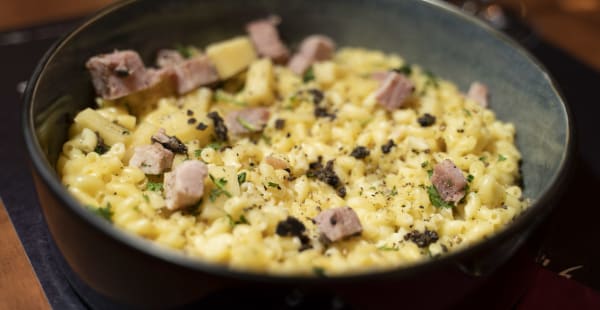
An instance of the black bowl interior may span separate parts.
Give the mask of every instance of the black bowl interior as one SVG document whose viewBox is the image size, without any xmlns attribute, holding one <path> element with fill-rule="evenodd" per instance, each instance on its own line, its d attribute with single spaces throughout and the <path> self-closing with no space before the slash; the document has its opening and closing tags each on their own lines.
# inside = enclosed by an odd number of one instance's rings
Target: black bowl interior
<svg viewBox="0 0 600 310">
<path fill-rule="evenodd" d="M 140 52 L 146 64 L 152 64 L 156 51 L 160 48 L 183 44 L 205 45 L 212 42 L 244 34 L 244 24 L 253 19 L 275 13 L 281 16 L 283 21 L 280 28 L 284 40 L 293 46 L 307 34 L 322 33 L 333 37 L 339 46 L 360 46 L 401 54 L 408 62 L 418 64 L 441 77 L 455 82 L 464 91 L 473 80 L 481 81 L 489 86 L 492 97 L 491 107 L 499 119 L 513 123 L 517 130 L 517 144 L 523 155 L 522 168 L 524 195 L 536 202 L 528 214 L 549 208 L 545 197 L 553 190 L 561 176 L 567 158 L 571 135 L 568 111 L 546 72 L 522 50 L 513 43 L 481 23 L 441 4 L 432 1 L 300 0 L 274 1 L 270 0 L 248 1 L 237 0 L 221 1 L 212 0 L 198 1 L 189 0 L 167 1 L 150 0 L 145 1 L 121 3 L 95 17 L 60 42 L 45 56 L 29 86 L 26 99 L 25 135 L 35 168 L 59 195 L 66 197 L 67 193 L 60 185 L 54 167 L 70 122 L 78 111 L 94 104 L 94 92 L 84 64 L 89 57 L 116 49 L 133 49 Z M 79 208 L 72 198 L 64 198 L 66 208 Z M 101 225 L 89 217 L 90 224 L 109 231 L 113 228 Z M 534 215 L 526 215 L 517 220 L 524 223 Z"/>
</svg>

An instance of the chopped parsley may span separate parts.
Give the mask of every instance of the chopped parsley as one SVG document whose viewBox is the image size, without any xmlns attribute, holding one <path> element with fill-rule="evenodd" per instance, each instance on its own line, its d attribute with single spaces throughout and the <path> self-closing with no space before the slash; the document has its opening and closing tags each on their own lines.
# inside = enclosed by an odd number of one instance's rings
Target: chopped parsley
<svg viewBox="0 0 600 310">
<path fill-rule="evenodd" d="M 312 65 L 303 75 L 303 82 L 306 83 L 315 79 L 314 71 Z"/>
<path fill-rule="evenodd" d="M 163 183 L 158 182 L 154 182 L 148 181 L 147 186 L 146 185 L 147 190 L 159 192 L 162 191 L 163 187 Z"/>
<path fill-rule="evenodd" d="M 142 196 L 146 202 L 150 202 L 149 196 L 145 194 L 142 195 Z"/>
<path fill-rule="evenodd" d="M 421 163 L 421 167 L 424 168 L 426 168 L 429 164 L 429 162 L 427 161 L 425 161 Z"/>
<path fill-rule="evenodd" d="M 426 76 L 427 80 L 425 84 L 425 88 L 430 87 L 428 86 L 433 86 L 436 88 L 440 87 L 439 86 L 438 78 L 430 71 L 425 71 L 424 74 Z"/>
<path fill-rule="evenodd" d="M 218 101 L 222 102 L 229 103 L 240 106 L 247 106 L 247 103 L 242 101 L 237 100 L 234 96 L 223 91 L 219 90 L 218 89 L 215 93 L 215 100 Z"/>
<path fill-rule="evenodd" d="M 474 177 L 474 176 L 470 174 L 467 176 L 467 180 L 469 183 L 473 181 Z"/>
<path fill-rule="evenodd" d="M 277 183 L 276 183 L 269 181 L 268 184 L 269 188 L 270 187 L 276 188 L 280 190 L 281 188 L 279 184 Z"/>
<path fill-rule="evenodd" d="M 394 186 L 391 191 L 390 194 L 392 196 L 396 196 L 398 193 L 396 186 Z"/>
<path fill-rule="evenodd" d="M 261 134 L 261 138 L 267 145 L 271 145 L 272 142 L 270 137 L 263 134 Z"/>
<path fill-rule="evenodd" d="M 191 46 L 185 46 L 181 44 L 177 44 L 176 43 L 175 48 L 185 59 L 192 57 L 195 53 L 195 49 Z"/>
<path fill-rule="evenodd" d="M 478 158 L 480 159 L 479 160 L 484 162 L 488 159 L 487 158 L 486 156 L 482 156 Z"/>
<path fill-rule="evenodd" d="M 463 110 L 468 117 L 470 117 L 472 115 L 470 111 L 469 110 L 465 108 L 464 110 L 463 108 Z"/>
<path fill-rule="evenodd" d="M 243 172 L 237 175 L 238 184 L 240 184 L 240 185 L 246 181 L 247 172 Z"/>
<path fill-rule="evenodd" d="M 428 169 L 427 172 L 428 176 L 431 177 L 432 177 L 433 173 L 433 169 Z"/>
<path fill-rule="evenodd" d="M 232 197 L 231 193 L 229 193 L 225 188 L 226 183 L 227 185 L 227 180 L 224 178 L 215 179 L 213 175 L 209 174 L 210 179 L 217 188 L 211 190 L 209 197 L 210 201 L 213 202 L 222 194 L 223 194 L 228 197 Z"/>
<path fill-rule="evenodd" d="M 498 155 L 498 160 L 499 162 L 507 160 L 507 157 L 506 157 L 501 154 Z"/>
<path fill-rule="evenodd" d="M 379 250 L 384 251 L 397 251 L 400 249 L 397 247 L 389 247 L 385 245 L 381 246 L 376 248 Z"/>
<path fill-rule="evenodd" d="M 194 152 L 194 154 L 196 158 L 200 158 L 201 157 L 202 149 L 196 149 Z"/>
<path fill-rule="evenodd" d="M 229 224 L 232 228 L 237 225 L 242 224 L 249 224 L 249 223 L 243 214 L 240 217 L 238 221 L 234 221 L 231 215 L 227 214 L 226 215 L 226 216 L 229 222 Z"/>
<path fill-rule="evenodd" d="M 317 266 L 313 266 L 313 273 L 319 277 L 326 277 L 325 269 L 322 267 Z"/>
<path fill-rule="evenodd" d="M 455 206 L 454 205 L 445 201 L 441 198 L 439 193 L 435 187 L 436 186 L 430 185 L 432 186 L 427 187 L 427 190 L 430 201 L 434 206 L 440 208 L 440 207 L 445 208 L 452 208 Z"/>
<path fill-rule="evenodd" d="M 96 131 L 97 140 L 97 144 L 95 148 L 94 147 L 94 152 L 95 152 L 101 155 L 104 154 L 110 150 L 110 146 L 105 144 L 104 141 Z"/>
<path fill-rule="evenodd" d="M 240 125 L 250 132 L 259 131 L 259 128 L 258 128 L 253 124 L 249 122 L 245 119 L 241 117 L 238 116 L 236 119 Z"/>
<path fill-rule="evenodd" d="M 393 69 L 392 71 L 406 75 L 410 75 L 412 72 L 412 68 L 410 65 L 406 64 L 404 64 L 404 65 L 398 68 Z"/>
<path fill-rule="evenodd" d="M 112 223 L 112 218 L 114 214 L 112 207 L 110 203 L 107 203 L 106 207 L 98 207 L 98 208 L 91 206 L 87 206 L 88 210 L 89 209 L 98 216 L 106 220 L 111 223 Z"/>
</svg>

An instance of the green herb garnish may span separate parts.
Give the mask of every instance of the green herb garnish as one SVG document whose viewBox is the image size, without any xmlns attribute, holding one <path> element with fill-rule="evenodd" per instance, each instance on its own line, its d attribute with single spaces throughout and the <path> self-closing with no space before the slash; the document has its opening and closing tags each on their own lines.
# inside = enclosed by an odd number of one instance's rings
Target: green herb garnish
<svg viewBox="0 0 600 310">
<path fill-rule="evenodd" d="M 397 247 L 389 247 L 385 245 L 383 246 L 377 247 L 378 250 L 385 251 L 397 251 L 400 249 Z"/>
<path fill-rule="evenodd" d="M 487 158 L 486 156 L 483 156 L 479 157 L 479 160 L 485 162 Z"/>
<path fill-rule="evenodd" d="M 87 206 L 88 210 L 89 209 L 98 216 L 99 216 L 111 223 L 112 223 L 112 219 L 114 212 L 112 211 L 112 207 L 110 203 L 107 203 L 106 207 L 98 207 L 98 208 L 91 206 Z"/>
<path fill-rule="evenodd" d="M 238 184 L 240 184 L 240 185 L 246 181 L 246 176 L 247 176 L 246 172 L 241 172 L 243 173 L 238 174 L 237 178 L 238 180 Z"/>
<path fill-rule="evenodd" d="M 268 184 L 269 188 L 270 187 L 276 188 L 280 190 L 281 188 L 279 184 L 269 181 Z"/>
<path fill-rule="evenodd" d="M 104 154 L 110 150 L 110 146 L 108 146 L 102 143 L 103 144 L 97 143 L 99 144 L 95 147 L 94 152 L 95 152 L 101 155 Z"/>
<path fill-rule="evenodd" d="M 217 101 L 229 103 L 240 106 L 246 106 L 247 104 L 246 102 L 240 101 L 236 99 L 232 95 L 218 89 L 215 93 L 215 100 Z"/>
<path fill-rule="evenodd" d="M 507 157 L 506 157 L 501 154 L 498 155 L 498 160 L 499 162 L 507 160 Z"/>
<path fill-rule="evenodd" d="M 267 145 L 271 145 L 272 141 L 271 143 L 271 139 L 270 137 L 263 134 L 261 134 L 261 139 L 264 140 Z"/>
<path fill-rule="evenodd" d="M 250 132 L 258 131 L 259 129 L 257 128 L 252 124 L 243 118 L 238 116 L 236 119 L 240 125 Z"/>
<path fill-rule="evenodd" d="M 432 177 L 433 173 L 433 169 L 428 169 L 427 172 L 428 176 L 431 177 Z"/>
<path fill-rule="evenodd" d="M 303 82 L 306 83 L 315 79 L 314 71 L 312 65 L 303 75 Z"/>
<path fill-rule="evenodd" d="M 240 224 L 249 224 L 249 223 L 243 214 L 240 217 L 238 221 L 234 221 L 231 215 L 227 214 L 226 214 L 229 224 L 232 228 Z"/>
<path fill-rule="evenodd" d="M 175 48 L 185 59 L 192 57 L 195 53 L 195 51 L 193 47 L 191 46 L 185 46 L 181 44 L 177 44 L 176 43 Z"/>
<path fill-rule="evenodd" d="M 394 186 L 391 191 L 390 194 L 392 196 L 396 196 L 398 193 L 396 186 Z"/>
<path fill-rule="evenodd" d="M 326 277 L 325 269 L 322 267 L 314 266 L 313 269 L 313 273 L 319 277 Z"/>
<path fill-rule="evenodd" d="M 154 182 L 148 181 L 147 186 L 147 190 L 159 192 L 162 191 L 163 187 L 163 183 L 158 182 Z"/>
<path fill-rule="evenodd" d="M 142 195 L 142 196 L 146 202 L 150 202 L 149 196 L 145 194 Z"/>
<path fill-rule="evenodd" d="M 473 181 L 474 177 L 474 176 L 470 174 L 467 176 L 467 180 L 469 183 Z"/>
<path fill-rule="evenodd" d="M 398 68 L 393 69 L 393 71 L 398 72 L 396 73 L 401 73 L 405 75 L 410 75 L 412 72 L 412 67 L 409 65 L 408 64 L 404 64 L 404 65 Z"/>
<path fill-rule="evenodd" d="M 435 207 L 452 208 L 455 206 L 443 200 L 435 187 L 435 186 L 432 185 L 426 188 L 429 196 L 430 201 Z"/>
<path fill-rule="evenodd" d="M 424 168 L 428 166 L 429 164 L 429 162 L 427 161 L 425 161 L 421 163 L 421 167 Z"/>
<path fill-rule="evenodd" d="M 198 149 L 194 151 L 194 154 L 196 158 L 200 158 L 201 157 L 202 149 Z"/>
<path fill-rule="evenodd" d="M 231 193 L 229 193 L 225 188 L 226 183 L 227 185 L 227 180 L 224 178 L 215 179 L 213 175 L 209 174 L 210 179 L 217 188 L 216 189 L 212 189 L 209 195 L 210 202 L 214 202 L 221 194 L 223 194 L 228 197 L 232 197 Z"/>
</svg>

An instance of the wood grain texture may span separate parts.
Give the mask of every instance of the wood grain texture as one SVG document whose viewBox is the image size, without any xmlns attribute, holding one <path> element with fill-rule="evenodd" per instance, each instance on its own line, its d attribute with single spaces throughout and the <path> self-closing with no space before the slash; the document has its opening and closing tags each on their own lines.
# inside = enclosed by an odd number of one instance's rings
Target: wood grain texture
<svg viewBox="0 0 600 310">
<path fill-rule="evenodd" d="M 13 309 L 17 310 L 24 309 L 50 309 L 50 306 L 39 282 L 35 274 L 2 202 L 0 200 L 0 309 Z"/>
</svg>

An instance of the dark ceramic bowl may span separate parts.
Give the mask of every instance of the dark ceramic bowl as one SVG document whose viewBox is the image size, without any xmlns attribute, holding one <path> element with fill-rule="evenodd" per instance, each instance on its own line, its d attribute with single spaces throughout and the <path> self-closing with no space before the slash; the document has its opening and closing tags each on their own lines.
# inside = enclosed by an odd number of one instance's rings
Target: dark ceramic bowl
<svg viewBox="0 0 600 310">
<path fill-rule="evenodd" d="M 421 290 L 436 292 L 434 297 L 418 301 L 419 305 L 449 306 L 486 282 L 487 276 L 511 257 L 550 210 L 563 180 L 571 147 L 571 123 L 568 111 L 547 72 L 528 54 L 516 44 L 484 24 L 444 4 L 432 1 L 298 0 L 157 1 L 125 1 L 101 12 L 56 43 L 40 62 L 26 90 L 24 110 L 24 133 L 44 214 L 53 237 L 68 263 L 84 282 L 102 294 L 125 304 L 148 306 L 168 306 L 185 304 L 227 287 L 290 286 L 312 289 L 332 289 L 349 292 L 360 291 L 361 287 L 381 285 L 403 300 L 403 305 Z M 522 168 L 524 196 L 533 199 L 533 205 L 505 229 L 490 238 L 461 251 L 412 266 L 374 273 L 326 278 L 286 277 L 242 272 L 185 257 L 178 253 L 160 249 L 150 242 L 123 232 L 83 209 L 61 184 L 54 168 L 70 122 L 78 111 L 94 104 L 94 91 L 83 63 L 91 56 L 116 49 L 135 49 L 149 64 L 157 49 L 178 43 L 204 46 L 209 43 L 242 34 L 246 22 L 272 13 L 280 15 L 283 21 L 280 29 L 285 40 L 293 44 L 308 34 L 323 33 L 335 39 L 339 46 L 362 46 L 401 54 L 409 62 L 419 64 L 465 89 L 471 81 L 478 80 L 488 84 L 493 97 L 491 107 L 501 120 L 514 123 L 517 130 L 517 144 L 523 155 Z"/>
</svg>

